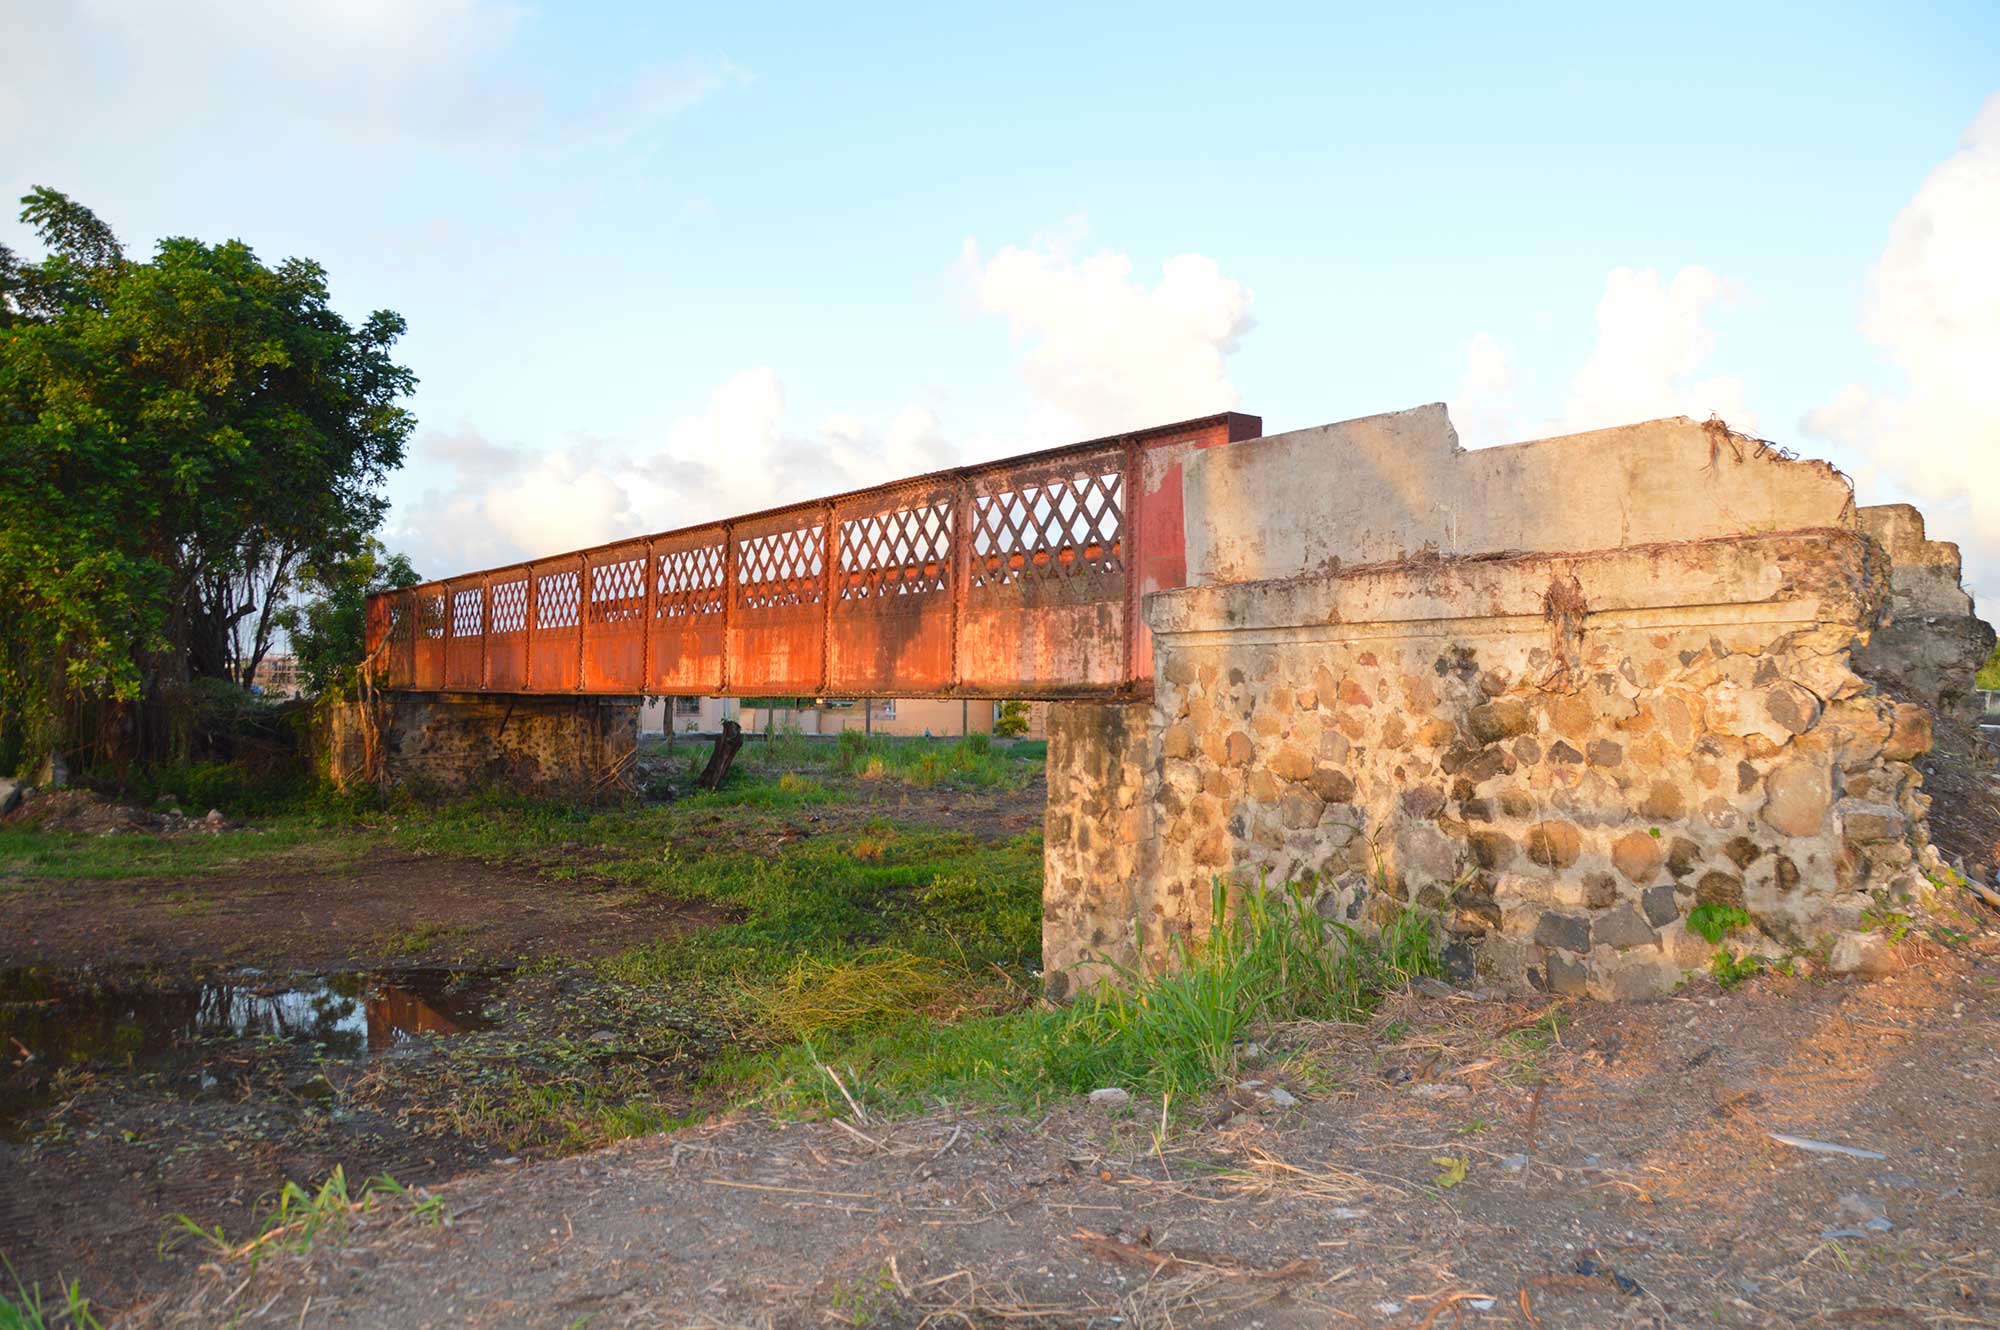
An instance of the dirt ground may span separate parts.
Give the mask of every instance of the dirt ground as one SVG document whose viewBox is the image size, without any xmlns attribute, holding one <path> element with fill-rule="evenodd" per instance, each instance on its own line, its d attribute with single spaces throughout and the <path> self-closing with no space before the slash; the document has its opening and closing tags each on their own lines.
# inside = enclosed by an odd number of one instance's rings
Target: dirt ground
<svg viewBox="0 0 2000 1330">
<path fill-rule="evenodd" d="M 64 1053 L 54 1061 L 0 1038 L 0 1252 L 28 1285 L 76 1278 L 101 1306 L 123 1307 L 191 1270 L 204 1258 L 193 1240 L 162 1247 L 181 1215 L 234 1234 L 248 1230 L 286 1181 L 314 1186 L 338 1165 L 355 1181 L 385 1173 L 411 1186 L 437 1182 L 502 1159 L 562 1151 L 561 1142 L 510 1143 L 504 1130 L 469 1134 L 453 1119 L 462 1076 L 483 1077 L 491 1065 L 589 1044 L 596 1078 L 649 1095 L 664 1118 L 690 1111 L 706 1037 L 673 1001 L 616 1003 L 626 1022 L 649 1016 L 646 1031 L 618 1027 L 588 962 L 729 921 L 726 909 L 593 876 L 591 847 L 559 844 L 532 861 L 499 862 L 398 849 L 365 832 L 191 872 L 115 880 L 0 880 L 0 1026 L 29 1040 L 85 1005 L 87 1029 L 57 1031 Z M 323 1045 L 262 1030 L 189 1036 L 186 1019 L 199 1003 L 261 1001 L 328 978 L 357 994 L 390 985 L 394 1002 L 435 1002 L 448 990 L 485 1012 L 475 1060 L 401 1043 L 361 1059 L 328 1055 Z M 686 820 L 688 841 L 729 837 L 732 850 L 773 854 L 816 837 L 887 819 L 902 827 L 949 828 L 996 840 L 1036 828 L 1044 796 L 1038 777 L 1024 791 L 929 789 L 853 781 L 837 802 L 752 817 L 729 807 Z M 8 824 L 152 846 L 212 832 L 208 821 L 68 791 L 29 802 Z"/>
<path fill-rule="evenodd" d="M 171 969 L 253 964 L 305 969 L 412 962 L 502 964 L 545 957 L 598 955 L 721 920 L 712 908 L 582 880 L 558 886 L 534 871 L 439 856 L 379 851 L 354 863 L 325 868 L 304 857 L 298 864 L 274 869 L 269 865 L 184 880 L 83 881 L 5 898 L 0 965 L 135 965 Z M 408 929 L 425 925 L 425 946 L 408 954 Z"/>
<path fill-rule="evenodd" d="M 388 1209 L 360 1219 L 345 1243 L 201 1273 L 136 1314 L 136 1325 L 431 1326 L 1332 1326 L 2000 1326 L 2000 933 L 1988 928 L 1948 948 L 1912 941 L 1901 973 L 1873 982 L 1763 978 L 1727 995 L 1702 982 L 1659 1004 L 1546 1006 L 1467 994 L 1399 996 L 1368 1026 L 1296 1028 L 1208 1122 L 1158 1135 L 1160 1105 L 1064 1104 L 1041 1121 L 974 1113 L 891 1123 L 728 1120 L 561 1160 L 486 1171 L 438 1189 L 447 1223 Z M 1881 1159 L 1816 1153 L 1773 1140 L 1775 1132 L 1878 1152 Z M 1300 1101 L 1280 1110 L 1265 1096 L 1275 1084 Z"/>
<path fill-rule="evenodd" d="M 166 1069 L 138 1063 L 65 1081 L 27 1139 L 0 1139 L 0 1246 L 29 1280 L 78 1276 L 117 1326 L 888 1326 L 1303 1326 L 2000 1325 L 2000 916 L 1979 906 L 1956 934 L 1906 941 L 1900 972 L 1872 983 L 1765 976 L 1727 994 L 1700 980 L 1666 1002 L 1629 1006 L 1518 1000 L 1435 985 L 1393 997 L 1370 1023 L 1280 1029 L 1251 1057 L 1238 1087 L 1201 1105 L 1061 1103 L 1039 1118 L 965 1109 L 916 1120 L 800 1123 L 744 1114 L 580 1153 L 500 1148 L 437 1127 L 459 1087 L 441 1076 L 456 1055 L 399 1045 L 369 1063 L 336 1064 L 269 1037 L 204 1042 Z M 607 1029 L 579 962 L 724 921 L 723 912 L 592 878 L 587 846 L 557 846 L 548 867 L 417 854 L 375 845 L 353 854 L 317 849 L 175 879 L 47 883 L 0 895 L 0 965 L 168 977 L 247 967 L 428 978 L 489 1013 L 488 1057 L 540 1038 L 624 1049 L 636 1031 Z M 1012 793 L 867 787 L 841 802 L 747 820 L 721 809 L 678 831 L 758 854 L 879 819 L 1004 839 L 1038 824 L 1040 782 Z M 297 1254 L 272 1243 L 257 1260 L 159 1244 L 180 1212 L 242 1235 L 281 1181 L 316 1182 L 338 1163 L 353 1179 L 386 1172 L 439 1198 L 435 1211 L 386 1202 Z M 647 1052 L 663 1114 L 688 1111 L 701 1050 Z M 1882 1159 L 1812 1152 L 1773 1140 L 1773 1131 L 1878 1152 Z M 134 824 L 132 833 L 203 834 Z"/>
</svg>

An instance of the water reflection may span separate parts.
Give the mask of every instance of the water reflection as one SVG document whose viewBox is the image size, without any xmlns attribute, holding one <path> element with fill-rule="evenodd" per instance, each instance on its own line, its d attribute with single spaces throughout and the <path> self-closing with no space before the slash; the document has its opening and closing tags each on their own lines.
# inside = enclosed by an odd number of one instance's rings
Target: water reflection
<svg viewBox="0 0 2000 1330">
<path fill-rule="evenodd" d="M 139 976 L 24 967 L 0 970 L 0 1135 L 27 1110 L 46 1101 L 50 1078 L 63 1068 L 92 1066 L 171 1071 L 202 1059 L 205 1045 L 227 1040 L 272 1039 L 309 1047 L 330 1058 L 357 1059 L 381 1055 L 427 1036 L 443 1036 L 488 1026 L 480 1009 L 489 976 L 441 970 L 400 971 L 393 974 L 287 976 L 279 979 L 250 972 L 192 985 L 155 984 Z"/>
</svg>

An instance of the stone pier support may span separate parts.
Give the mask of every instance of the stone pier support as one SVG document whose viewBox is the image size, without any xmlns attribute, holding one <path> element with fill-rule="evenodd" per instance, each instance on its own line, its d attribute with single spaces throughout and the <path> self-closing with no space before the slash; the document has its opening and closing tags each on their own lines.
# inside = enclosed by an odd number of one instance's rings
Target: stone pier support
<svg viewBox="0 0 2000 1330">
<path fill-rule="evenodd" d="M 1156 887 L 1158 728 L 1151 702 L 1120 704 L 1060 702 L 1051 705 L 1048 723 L 1047 806 L 1044 834 L 1044 969 L 1046 994 L 1059 1002 L 1104 977 L 1115 966 L 1133 967 L 1159 955 L 1164 904 L 1152 898 Z"/>
<path fill-rule="evenodd" d="M 1926 540 L 1914 511 L 1855 510 L 1843 477 L 1712 425 L 1673 420 L 1475 452 L 1462 451 L 1440 407 L 1215 448 L 1186 463 L 1188 586 L 1147 597 L 1156 679 L 1151 704 L 1061 706 L 1052 714 L 1045 855 L 1045 974 L 1058 1001 L 1115 969 L 1158 964 L 1173 933 L 1202 934 L 1218 881 L 1234 892 L 1287 881 L 1306 887 L 1321 918 L 1365 929 L 1398 909 L 1431 911 L 1461 978 L 1561 992 L 1636 998 L 1667 993 L 1723 946 L 1773 958 L 1851 943 L 1881 903 L 1917 900 L 1933 865 L 1919 760 L 1931 745 L 1931 709 L 1955 705 L 1969 665 L 1992 639 L 1959 586 L 1956 548 Z"/>
<path fill-rule="evenodd" d="M 450 795 L 494 788 L 543 797 L 589 800 L 628 793 L 637 742 L 640 698 L 385 692 L 370 702 L 332 707 L 325 720 L 323 765 L 329 778 L 343 788 L 360 782 Z"/>
</svg>

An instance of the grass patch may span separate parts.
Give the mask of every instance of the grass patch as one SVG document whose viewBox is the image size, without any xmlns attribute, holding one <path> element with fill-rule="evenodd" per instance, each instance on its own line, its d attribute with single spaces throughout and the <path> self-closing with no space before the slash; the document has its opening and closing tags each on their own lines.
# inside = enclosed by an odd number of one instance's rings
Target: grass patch
<svg viewBox="0 0 2000 1330">
<path fill-rule="evenodd" d="M 82 1295 L 79 1284 L 73 1281 L 59 1284 L 54 1298 L 45 1298 L 39 1286 L 23 1286 L 15 1275 L 9 1263 L 6 1270 L 16 1289 L 12 1297 L 0 1291 L 0 1330 L 101 1330 L 101 1324 L 93 1312 L 90 1299 Z"/>
<path fill-rule="evenodd" d="M 699 1106 L 749 1099 L 796 1111 L 847 1111 L 848 1096 L 895 1111 L 950 1098 L 1026 1106 L 1110 1084 L 1184 1103 L 1235 1074 L 1242 1044 L 1276 1022 L 1357 1018 L 1372 1009 L 1385 989 L 1440 969 L 1432 916 L 1378 893 L 1365 932 L 1317 916 L 1305 889 L 1256 887 L 1233 901 L 1217 888 L 1213 927 L 1200 939 L 1172 942 L 1171 963 L 1154 975 L 1126 974 L 1059 1010 L 1035 1002 L 1041 942 L 1042 842 L 1038 832 L 997 841 L 881 820 L 847 829 L 793 811 L 849 799 L 861 781 L 1019 789 L 1037 773 L 1043 745 L 851 737 L 835 742 L 781 738 L 749 744 L 725 788 L 667 804 L 579 807 L 496 795 L 431 804 L 406 796 L 273 814 L 260 831 L 168 839 L 0 833 L 0 877 L 131 877 L 205 872 L 227 863 L 280 855 L 356 856 L 383 849 L 539 869 L 552 893 L 576 878 L 722 906 L 727 923 L 588 962 L 548 961 L 508 981 L 518 1014 L 502 1029 L 467 1033 L 443 1045 L 424 1073 L 442 1088 L 409 1108 L 441 1130 L 519 1150 L 567 1151 L 675 1126 Z M 259 1243 L 309 1238 L 381 1191 L 351 1195 L 340 1185 L 283 1196 Z M 449 940 L 447 926 L 417 918 L 383 940 L 395 955 L 420 955 Z M 342 1096 L 386 1106 L 409 1093 L 387 1059 Z"/>
<path fill-rule="evenodd" d="M 1122 985 L 1102 984 L 1065 1009 L 1029 1008 L 942 1024 L 883 1007 L 854 1006 L 796 1043 L 724 1060 L 715 1081 L 742 1094 L 797 1111 L 840 1112 L 848 1096 L 892 1110 L 921 1108 L 938 1099 L 959 1098 L 1029 1107 L 1049 1099 L 1113 1085 L 1170 1099 L 1190 1100 L 1235 1074 L 1242 1047 L 1255 1031 L 1285 1020 L 1354 1019 L 1372 1009 L 1385 988 L 1440 969 L 1430 916 L 1385 900 L 1377 931 L 1368 933 L 1318 919 L 1303 888 L 1248 891 L 1233 911 L 1218 885 L 1212 931 L 1197 944 L 1174 941 L 1170 963 L 1156 975 L 1121 974 Z M 971 977 L 946 972 L 947 988 Z"/>
<path fill-rule="evenodd" d="M 1040 836 L 1021 836 L 997 844 L 950 832 L 889 832 L 877 824 L 860 832 L 815 838 L 777 857 L 737 853 L 695 855 L 670 851 L 618 867 L 615 874 L 678 896 L 702 898 L 734 908 L 740 921 L 691 936 L 658 942 L 600 963 L 599 969 L 618 982 L 671 985 L 706 980 L 748 985 L 783 982 L 801 960 L 845 963 L 875 948 L 892 948 L 975 972 L 997 967 L 1023 978 L 1040 957 Z M 867 858 L 854 854 L 856 845 L 868 847 Z"/>
<path fill-rule="evenodd" d="M 735 766 L 752 778 L 779 773 L 822 773 L 872 781 L 887 781 L 917 788 L 941 787 L 1013 790 L 1023 788 L 1046 760 L 1045 741 L 996 742 L 983 732 L 954 739 L 872 736 L 849 730 L 833 739 L 811 738 L 792 733 L 748 737 Z M 699 753 L 690 758 L 690 774 L 698 772 L 706 756 Z"/>
<path fill-rule="evenodd" d="M 838 960 L 801 956 L 778 982 L 754 986 L 747 992 L 759 1035 L 774 1042 L 810 1041 L 877 1028 L 912 1017 L 949 1020 L 965 1015 L 967 991 L 978 993 L 990 985 L 966 983 L 968 977 L 955 966 L 895 948 L 883 947 Z M 974 1000 L 990 1011 L 994 1002 Z"/>
<path fill-rule="evenodd" d="M 442 944 L 463 938 L 470 932 L 469 926 L 436 920 L 422 920 L 390 935 L 379 944 L 379 949 L 386 957 L 409 958 L 423 955 Z"/>
<path fill-rule="evenodd" d="M 308 1189 L 296 1182 L 286 1182 L 252 1239 L 240 1242 L 230 1239 L 220 1226 L 207 1230 L 183 1214 L 174 1217 L 178 1237 L 192 1236 L 219 1257 L 228 1260 L 248 1260 L 252 1268 L 265 1256 L 275 1251 L 301 1253 L 310 1250 L 319 1238 L 344 1234 L 356 1218 L 389 1203 L 428 1223 L 443 1225 L 445 1218 L 442 1199 L 407 1187 L 386 1174 L 366 1180 L 351 1196 L 343 1168 L 337 1165 L 317 1188 Z"/>
<path fill-rule="evenodd" d="M 86 879 L 116 880 L 187 875 L 302 857 L 316 867 L 329 867 L 361 857 L 375 842 L 364 832 L 335 831 L 316 821 L 287 816 L 255 829 L 159 836 L 147 834 L 94 835 L 16 827 L 0 828 L 0 879 L 67 881 Z"/>
</svg>

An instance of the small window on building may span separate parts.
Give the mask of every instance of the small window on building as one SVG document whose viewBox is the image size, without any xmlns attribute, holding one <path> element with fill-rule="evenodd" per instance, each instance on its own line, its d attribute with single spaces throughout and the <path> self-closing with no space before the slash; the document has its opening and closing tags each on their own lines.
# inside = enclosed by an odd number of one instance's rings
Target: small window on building
<svg viewBox="0 0 2000 1330">
<path fill-rule="evenodd" d="M 688 697 L 684 696 L 673 698 L 674 714 L 680 717 L 699 716 L 701 709 L 701 699 L 697 697 Z"/>
</svg>

